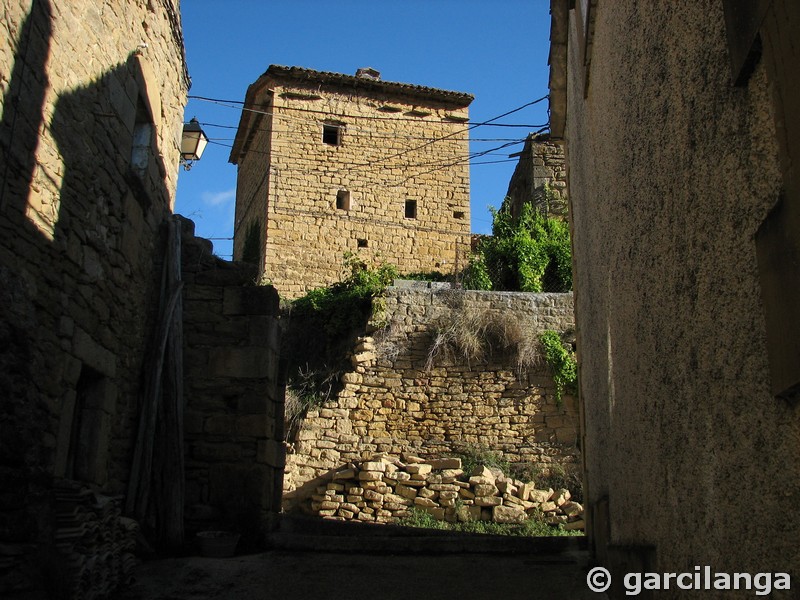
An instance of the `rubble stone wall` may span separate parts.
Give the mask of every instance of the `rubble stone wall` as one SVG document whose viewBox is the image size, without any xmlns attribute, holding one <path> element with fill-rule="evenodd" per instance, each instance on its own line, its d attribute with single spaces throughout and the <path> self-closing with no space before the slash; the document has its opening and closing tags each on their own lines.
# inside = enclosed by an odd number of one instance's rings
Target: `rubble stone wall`
<svg viewBox="0 0 800 600">
<path fill-rule="evenodd" d="M 186 513 L 187 529 L 190 533 L 203 529 L 234 528 L 255 537 L 270 528 L 270 515 L 279 512 L 283 463 L 283 379 L 280 360 L 280 331 L 277 293 L 273 287 L 253 285 L 255 266 L 224 261 L 211 255 L 211 244 L 205 240 L 185 236 L 183 247 L 185 370 Z"/>
<path fill-rule="evenodd" d="M 428 368 L 428 356 L 436 330 L 464 314 L 479 315 L 491 313 L 513 320 L 522 336 L 530 341 L 542 330 L 570 331 L 574 326 L 571 294 L 536 294 L 394 287 L 388 290 L 384 311 L 377 311 L 375 318 L 384 327 L 362 339 L 352 355 L 353 370 L 342 377 L 344 387 L 337 397 L 310 411 L 290 444 L 284 484 L 286 506 L 313 490 L 317 480 L 344 464 L 368 459 L 378 451 L 397 455 L 409 451 L 423 457 L 441 457 L 469 445 L 494 450 L 511 463 L 547 464 L 574 461 L 577 455 L 578 415 L 577 402 L 570 395 L 557 402 L 552 379 L 545 364 L 519 371 L 514 368 L 514 357 L 499 351 L 477 362 L 441 355 Z"/>
<path fill-rule="evenodd" d="M 527 140 L 519 157 L 519 161 L 510 181 L 507 196 L 511 202 L 512 215 L 518 216 L 524 204 L 531 203 L 541 212 L 548 216 L 567 216 L 567 176 L 563 146 L 550 140 L 549 135 L 531 135 Z M 545 185 L 551 190 L 553 196 L 548 198 L 545 192 Z"/>
<path fill-rule="evenodd" d="M 571 501 L 572 495 L 569 489 L 536 489 L 534 484 L 506 476 L 501 470 L 479 465 L 470 473 L 464 473 L 461 458 L 424 459 L 404 453 L 402 459 L 381 454 L 359 464 L 350 463 L 332 474 L 330 481 L 318 487 L 303 508 L 313 514 L 327 519 L 387 523 L 409 516 L 414 509 L 427 512 L 437 520 L 450 522 L 487 521 L 498 523 L 521 523 L 532 516 L 543 519 L 549 525 L 562 527 L 567 530 L 584 530 L 583 508 L 580 503 Z"/>
</svg>

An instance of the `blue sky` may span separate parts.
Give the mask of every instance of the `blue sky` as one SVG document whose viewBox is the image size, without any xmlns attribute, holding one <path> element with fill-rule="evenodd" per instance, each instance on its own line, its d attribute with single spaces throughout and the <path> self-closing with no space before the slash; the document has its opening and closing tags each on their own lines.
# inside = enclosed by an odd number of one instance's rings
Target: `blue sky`
<svg viewBox="0 0 800 600">
<path fill-rule="evenodd" d="M 380 71 L 383 79 L 470 93 L 476 97 L 470 108 L 470 122 L 483 122 L 547 95 L 549 32 L 549 0 L 327 0 L 183 0 L 181 7 L 188 65 L 192 81 L 191 95 L 242 102 L 248 86 L 273 63 L 350 74 L 367 65 Z M 195 220 L 198 235 L 209 238 L 232 237 L 237 167 L 227 162 L 240 111 L 235 107 L 190 98 L 185 119 L 198 118 L 212 142 L 190 172 L 180 171 L 175 211 Z M 472 228 L 477 234 L 490 231 L 489 205 L 498 206 L 504 196 L 516 163 L 507 156 L 522 149 L 521 143 L 475 159 L 470 167 Z M 548 121 L 546 100 L 496 122 L 527 127 L 477 127 L 471 131 L 471 152 L 482 152 L 527 135 Z M 230 259 L 231 241 L 214 238 L 215 253 Z"/>
</svg>

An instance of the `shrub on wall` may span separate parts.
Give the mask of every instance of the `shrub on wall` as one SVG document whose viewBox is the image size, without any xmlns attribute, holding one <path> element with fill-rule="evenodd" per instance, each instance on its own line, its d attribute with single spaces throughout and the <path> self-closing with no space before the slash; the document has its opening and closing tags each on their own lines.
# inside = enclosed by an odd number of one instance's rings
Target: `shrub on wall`
<svg viewBox="0 0 800 600">
<path fill-rule="evenodd" d="M 309 407 L 321 404 L 325 399 L 338 393 L 339 378 L 347 367 L 346 358 L 357 337 L 363 333 L 373 309 L 373 301 L 380 296 L 397 275 L 395 266 L 384 263 L 377 266 L 370 266 L 350 252 L 345 256 L 343 277 L 341 281 L 330 286 L 313 289 L 291 304 L 289 327 L 286 337 L 290 342 L 287 353 L 288 367 L 288 383 L 287 396 L 291 401 L 291 406 L 287 403 L 286 418 L 291 430 Z"/>
<path fill-rule="evenodd" d="M 463 278 L 465 288 L 504 291 L 543 292 L 566 292 L 572 290 L 571 247 L 568 225 L 562 220 L 544 216 L 530 204 L 523 205 L 520 216 L 514 219 L 507 198 L 500 210 L 490 209 L 493 215 L 492 236 L 486 236 L 480 241 Z"/>
</svg>

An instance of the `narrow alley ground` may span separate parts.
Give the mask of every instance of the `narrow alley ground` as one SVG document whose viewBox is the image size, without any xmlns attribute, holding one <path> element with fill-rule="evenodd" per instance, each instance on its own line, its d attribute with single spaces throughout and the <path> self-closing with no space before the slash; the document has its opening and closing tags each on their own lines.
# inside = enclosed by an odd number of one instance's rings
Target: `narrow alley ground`
<svg viewBox="0 0 800 600">
<path fill-rule="evenodd" d="M 354 530 L 351 535 L 311 535 L 295 532 L 277 535 L 273 539 L 274 549 L 267 552 L 224 559 L 193 557 L 174 558 L 142 563 L 135 572 L 136 581 L 119 600 L 243 600 L 335 598 L 401 600 L 418 597 L 427 600 L 495 597 L 504 599 L 603 600 L 607 595 L 590 592 L 586 584 L 588 556 L 583 538 L 516 538 L 489 536 L 441 535 L 437 532 L 395 536 L 365 536 Z"/>
</svg>

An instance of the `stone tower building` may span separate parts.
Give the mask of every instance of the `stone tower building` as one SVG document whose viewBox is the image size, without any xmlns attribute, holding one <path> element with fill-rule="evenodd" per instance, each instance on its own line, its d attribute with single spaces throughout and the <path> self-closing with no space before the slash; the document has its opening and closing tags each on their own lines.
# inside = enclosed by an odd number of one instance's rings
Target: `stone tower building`
<svg viewBox="0 0 800 600">
<path fill-rule="evenodd" d="M 378 71 L 361 68 L 355 76 L 272 65 L 248 90 L 230 161 L 238 166 L 234 251 L 235 259 L 257 262 L 262 272 L 285 297 L 298 297 L 309 289 L 339 281 L 344 253 L 353 252 L 368 262 L 379 260 L 395 264 L 403 273 L 430 271 L 453 272 L 469 250 L 469 222 L 468 107 L 474 97 L 468 94 L 381 80 Z"/>
</svg>

